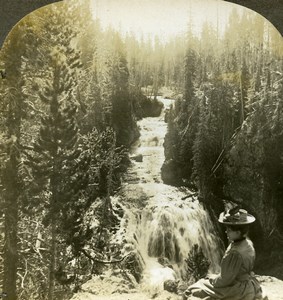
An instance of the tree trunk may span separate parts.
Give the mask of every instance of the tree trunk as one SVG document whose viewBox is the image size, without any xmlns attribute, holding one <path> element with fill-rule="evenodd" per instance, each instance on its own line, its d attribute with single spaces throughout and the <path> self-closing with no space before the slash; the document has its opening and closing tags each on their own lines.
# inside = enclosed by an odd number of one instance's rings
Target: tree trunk
<svg viewBox="0 0 283 300">
<path fill-rule="evenodd" d="M 56 261 L 56 228 L 55 221 L 52 217 L 51 232 L 51 241 L 50 256 L 51 254 L 50 260 L 49 273 L 48 300 L 53 300 L 55 283 L 55 279 Z"/>
<path fill-rule="evenodd" d="M 18 195 L 17 168 L 17 160 L 15 156 L 11 155 L 9 162 L 8 162 L 3 175 L 5 182 L 5 192 L 4 196 L 5 210 L 5 216 L 4 227 L 5 233 L 4 256 L 4 271 L 3 288 L 3 292 L 7 293 L 7 297 L 4 299 L 11 300 L 17 300 L 17 288 L 16 284 L 17 276 L 18 254 L 18 239 L 17 235 L 18 221 Z"/>
<path fill-rule="evenodd" d="M 53 300 L 54 296 L 55 282 L 55 273 L 57 261 L 57 244 L 56 240 L 57 236 L 57 231 L 58 209 L 59 211 L 58 203 L 59 199 L 58 192 L 58 181 L 59 175 L 58 168 L 59 164 L 57 160 L 57 153 L 58 149 L 56 149 L 54 157 L 53 169 L 53 173 L 50 178 L 50 183 L 52 194 L 50 201 L 51 207 L 50 216 L 51 234 L 50 257 L 49 273 L 48 292 L 48 300 Z"/>
<path fill-rule="evenodd" d="M 241 112 L 240 117 L 240 124 L 242 125 L 244 121 L 245 117 L 244 108 L 245 107 L 244 102 L 243 90 L 242 77 L 242 73 L 240 76 L 240 95 L 241 101 L 240 108 Z"/>
</svg>

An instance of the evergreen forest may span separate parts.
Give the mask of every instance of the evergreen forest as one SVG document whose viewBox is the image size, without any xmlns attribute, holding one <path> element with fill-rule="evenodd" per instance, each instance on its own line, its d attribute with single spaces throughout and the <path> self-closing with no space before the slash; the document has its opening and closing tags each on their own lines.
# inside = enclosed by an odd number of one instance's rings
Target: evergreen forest
<svg viewBox="0 0 283 300">
<path fill-rule="evenodd" d="M 137 121 L 145 117 L 159 115 L 161 106 L 157 96 L 173 97 L 176 103 L 165 113 L 168 129 L 164 143 L 165 159 L 161 172 L 165 184 L 192 189 L 209 212 L 215 223 L 226 202 L 240 205 L 256 216 L 256 226 L 251 233 L 256 245 L 260 246 L 258 270 L 282 278 L 283 262 L 283 49 L 282 36 L 263 18 L 247 9 L 241 14 L 234 8 L 222 33 L 208 22 L 204 22 L 198 36 L 189 25 L 185 35 L 179 34 L 164 41 L 157 37 L 137 36 L 133 33 L 122 34 L 114 28 L 103 28 L 98 19 L 93 18 L 88 1 L 63 1 L 37 10 L 20 21 L 7 37 L 0 53 L 0 67 L 6 72 L 0 82 L 0 281 L 8 300 L 23 299 L 69 299 L 92 274 L 100 274 L 104 268 L 117 264 L 123 269 L 129 269 L 138 280 L 139 276 L 132 269 L 132 261 L 122 255 L 123 244 L 113 243 L 112 238 L 119 228 L 119 218 L 123 213 L 122 206 L 112 202 L 112 196 L 119 192 L 130 161 L 130 147 L 140 137 Z M 162 95 L 162 90 L 170 91 L 170 95 Z"/>
</svg>

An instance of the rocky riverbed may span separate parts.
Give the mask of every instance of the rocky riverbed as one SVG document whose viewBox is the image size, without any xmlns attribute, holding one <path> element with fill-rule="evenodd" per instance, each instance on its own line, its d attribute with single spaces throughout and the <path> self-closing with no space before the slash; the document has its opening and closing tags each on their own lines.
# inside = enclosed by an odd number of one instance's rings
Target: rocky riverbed
<svg viewBox="0 0 283 300">
<path fill-rule="evenodd" d="M 81 290 L 72 297 L 71 300 L 147 300 L 151 299 L 162 300 L 182 300 L 182 292 L 185 288 L 186 284 L 180 284 L 177 293 L 165 291 L 162 286 L 143 286 L 142 284 L 138 285 L 134 279 L 135 278 L 125 276 L 125 274 L 114 272 L 109 272 L 103 275 L 97 275 L 83 285 L 82 284 Z M 283 281 L 273 277 L 267 276 L 257 276 L 258 279 L 268 300 L 283 300 Z M 191 296 L 187 299 L 190 300 L 199 299 Z"/>
</svg>

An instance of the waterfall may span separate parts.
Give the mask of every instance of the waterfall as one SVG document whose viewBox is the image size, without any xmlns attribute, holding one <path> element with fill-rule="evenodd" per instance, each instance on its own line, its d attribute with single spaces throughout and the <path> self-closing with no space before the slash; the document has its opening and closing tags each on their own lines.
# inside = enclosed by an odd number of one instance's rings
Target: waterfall
<svg viewBox="0 0 283 300">
<path fill-rule="evenodd" d="M 139 123 L 141 137 L 134 146 L 131 153 L 132 157 L 137 156 L 142 157 L 142 161 L 133 161 L 126 182 L 123 187 L 123 194 L 127 201 L 124 207 L 125 215 L 122 221 L 119 234 L 126 240 L 131 249 L 136 249 L 142 259 L 144 266 L 143 285 L 157 289 L 162 288 L 164 280 L 180 278 L 185 275 L 185 259 L 194 244 L 198 244 L 202 249 L 205 256 L 210 262 L 210 272 L 218 271 L 220 258 L 219 241 L 213 229 L 213 225 L 207 213 L 197 199 L 188 189 L 175 187 L 163 184 L 161 178 L 161 167 L 164 161 L 164 151 L 163 144 L 168 125 L 164 122 L 164 113 L 174 101 L 166 99 L 160 99 L 164 104 L 164 108 L 160 117 L 154 118 L 143 118 Z M 163 259 L 166 259 L 168 267 L 159 262 Z"/>
</svg>

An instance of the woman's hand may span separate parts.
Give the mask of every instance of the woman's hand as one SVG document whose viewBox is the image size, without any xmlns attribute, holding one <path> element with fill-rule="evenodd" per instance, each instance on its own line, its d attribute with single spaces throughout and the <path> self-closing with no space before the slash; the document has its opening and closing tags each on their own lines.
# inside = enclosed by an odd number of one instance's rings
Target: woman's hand
<svg viewBox="0 0 283 300">
<path fill-rule="evenodd" d="M 204 278 L 207 279 L 214 279 L 219 275 L 215 274 L 209 274 Z"/>
<path fill-rule="evenodd" d="M 216 277 L 217 279 L 218 275 L 216 274 L 209 274 L 204 278 L 209 281 L 210 284 L 214 284 L 213 283 Z"/>
</svg>

